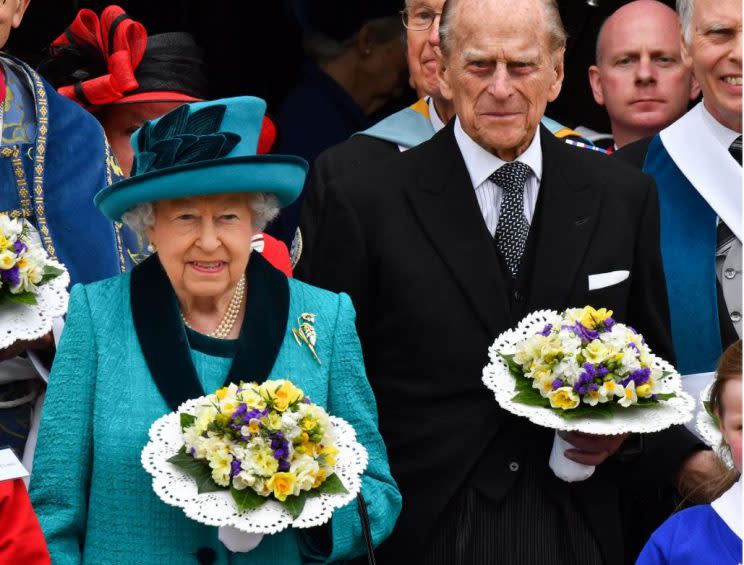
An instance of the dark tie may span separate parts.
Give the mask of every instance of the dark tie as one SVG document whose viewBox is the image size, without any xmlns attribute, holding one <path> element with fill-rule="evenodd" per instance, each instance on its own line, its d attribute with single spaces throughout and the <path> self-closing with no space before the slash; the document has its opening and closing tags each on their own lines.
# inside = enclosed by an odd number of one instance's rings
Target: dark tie
<svg viewBox="0 0 744 565">
<path fill-rule="evenodd" d="M 502 166 L 488 178 L 503 189 L 503 194 L 495 236 L 497 247 L 503 258 L 512 276 L 516 278 L 519 271 L 519 264 L 524 251 L 529 230 L 529 224 L 524 215 L 524 190 L 526 181 L 531 170 L 529 166 L 521 162 L 513 161 Z"/>
<path fill-rule="evenodd" d="M 742 136 L 740 135 L 733 141 L 729 148 L 729 152 L 732 156 L 739 164 L 741 167 L 742 163 Z"/>
</svg>

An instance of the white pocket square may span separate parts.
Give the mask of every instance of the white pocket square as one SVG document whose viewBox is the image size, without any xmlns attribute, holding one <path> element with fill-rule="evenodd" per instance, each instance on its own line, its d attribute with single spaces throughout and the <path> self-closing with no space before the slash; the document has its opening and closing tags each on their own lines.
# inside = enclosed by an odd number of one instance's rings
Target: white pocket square
<svg viewBox="0 0 744 565">
<path fill-rule="evenodd" d="M 620 283 L 628 278 L 630 274 L 628 270 L 620 270 L 615 271 L 591 275 L 588 276 L 588 287 L 589 291 L 596 290 Z"/>
</svg>

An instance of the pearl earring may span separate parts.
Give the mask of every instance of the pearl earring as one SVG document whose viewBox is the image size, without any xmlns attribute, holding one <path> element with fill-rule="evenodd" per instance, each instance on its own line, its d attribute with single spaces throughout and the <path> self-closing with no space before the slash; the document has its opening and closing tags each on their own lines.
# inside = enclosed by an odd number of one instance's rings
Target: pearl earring
<svg viewBox="0 0 744 565">
<path fill-rule="evenodd" d="M 151 253 L 155 253 L 157 250 L 155 245 L 151 243 L 147 245 L 147 250 Z"/>
</svg>

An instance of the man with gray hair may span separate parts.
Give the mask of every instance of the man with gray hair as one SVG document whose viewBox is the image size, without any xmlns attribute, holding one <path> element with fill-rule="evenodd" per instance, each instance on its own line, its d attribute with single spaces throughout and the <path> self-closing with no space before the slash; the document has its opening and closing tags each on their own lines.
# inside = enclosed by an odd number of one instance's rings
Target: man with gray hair
<svg viewBox="0 0 744 565">
<path fill-rule="evenodd" d="M 532 311 L 589 304 L 613 309 L 615 318 L 633 324 L 662 357 L 673 358 L 659 248 L 657 196 L 652 181 L 619 161 L 565 144 L 540 125 L 547 103 L 558 96 L 562 84 L 565 36 L 554 0 L 447 0 L 441 17 L 438 74 L 442 95 L 454 104 L 455 118 L 428 141 L 384 161 L 375 170 L 329 183 L 307 280 L 321 286 L 350 294 L 358 314 L 357 323 L 368 372 L 378 403 L 381 429 L 405 504 L 394 534 L 380 548 L 380 563 L 467 564 L 501 563 L 582 564 L 624 563 L 623 531 L 618 484 L 639 480 L 650 489 L 667 482 L 698 444 L 684 429 L 671 429 L 663 437 L 647 436 L 644 449 L 636 437 L 569 434 L 560 436 L 574 447 L 562 453 L 574 462 L 596 467 L 595 475 L 576 488 L 556 476 L 547 464 L 556 437 L 551 429 L 541 428 L 500 408 L 480 380 L 493 339 Z M 652 448 L 655 440 L 668 448 L 663 458 Z"/>
<path fill-rule="evenodd" d="M 597 39 L 596 64 L 589 67 L 589 79 L 595 101 L 606 109 L 610 119 L 615 149 L 657 133 L 687 112 L 688 104 L 699 95 L 699 87 L 692 77 L 690 66 L 682 61 L 679 36 L 680 28 L 675 11 L 658 0 L 636 0 L 619 8 L 602 25 Z"/>
<path fill-rule="evenodd" d="M 677 7 L 682 27 L 683 57 L 691 65 L 703 92 L 703 101 L 684 116 L 652 138 L 637 142 L 618 152 L 617 156 L 631 161 L 655 178 L 658 187 L 661 213 L 661 244 L 670 305 L 672 333 L 681 374 L 699 374 L 713 371 L 723 350 L 741 336 L 742 300 L 742 262 L 741 249 L 742 227 L 742 113 L 742 10 L 740 0 L 678 0 Z"/>
</svg>

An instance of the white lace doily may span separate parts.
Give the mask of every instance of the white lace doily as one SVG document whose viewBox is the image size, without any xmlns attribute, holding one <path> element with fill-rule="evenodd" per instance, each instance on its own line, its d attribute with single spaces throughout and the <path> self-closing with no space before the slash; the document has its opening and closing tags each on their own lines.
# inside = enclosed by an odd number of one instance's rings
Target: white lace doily
<svg viewBox="0 0 744 565">
<path fill-rule="evenodd" d="M 69 295 L 67 288 L 70 282 L 69 272 L 65 271 L 44 285 L 38 287 L 37 304 L 33 305 L 18 304 L 7 300 L 0 308 L 0 349 L 5 349 L 15 342 L 21 340 L 34 340 L 42 337 L 52 330 L 52 318 L 62 316 L 67 312 Z M 64 269 L 62 264 L 50 261 L 56 267 Z"/>
<path fill-rule="evenodd" d="M 700 437 L 709 446 L 715 451 L 724 463 L 730 467 L 733 467 L 733 461 L 729 450 L 722 445 L 723 436 L 715 420 L 707 411 L 704 404 L 710 400 L 710 396 L 714 381 L 710 383 L 701 391 L 699 399 L 700 405 L 695 424 Z"/>
<path fill-rule="evenodd" d="M 302 513 L 295 520 L 277 501 L 269 500 L 258 508 L 239 513 L 228 490 L 199 494 L 194 480 L 168 461 L 183 445 L 179 412 L 193 413 L 196 405 L 204 402 L 204 397 L 186 401 L 179 409 L 160 418 L 153 423 L 149 431 L 150 440 L 141 453 L 141 462 L 146 471 L 153 476 L 153 489 L 164 503 L 182 508 L 188 517 L 198 522 L 211 526 L 232 526 L 247 533 L 272 534 L 289 527 L 306 528 L 321 525 L 329 521 L 334 511 L 355 499 L 361 487 L 361 476 L 367 466 L 368 456 L 365 447 L 356 441 L 356 433 L 352 426 L 343 419 L 330 416 L 336 436 L 336 446 L 339 450 L 334 470 L 347 490 L 347 494 L 324 494 L 314 497 L 308 497 Z"/>
<path fill-rule="evenodd" d="M 665 429 L 673 425 L 686 423 L 691 419 L 694 407 L 694 399 L 682 390 L 681 377 L 669 363 L 651 354 L 654 367 L 672 373 L 661 382 L 661 391 L 665 393 L 674 392 L 677 396 L 652 407 L 631 407 L 613 406 L 613 415 L 612 419 L 597 417 L 579 417 L 572 419 L 564 419 L 550 408 L 530 406 L 512 401 L 516 393 L 516 383 L 500 353 L 510 354 L 515 352 L 517 343 L 543 329 L 546 324 L 559 324 L 561 320 L 560 314 L 554 311 L 543 310 L 534 312 L 521 321 L 517 327 L 500 335 L 489 349 L 490 362 L 483 370 L 482 380 L 487 387 L 492 390 L 499 405 L 510 413 L 527 418 L 535 424 L 556 430 L 573 431 L 602 435 L 614 435 L 626 433 L 650 433 Z"/>
</svg>

